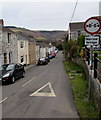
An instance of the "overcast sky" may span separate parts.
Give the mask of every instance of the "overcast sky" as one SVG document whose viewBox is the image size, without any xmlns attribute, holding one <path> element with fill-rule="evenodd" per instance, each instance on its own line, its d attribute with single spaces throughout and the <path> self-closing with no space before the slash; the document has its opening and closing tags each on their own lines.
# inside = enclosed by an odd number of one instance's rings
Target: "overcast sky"
<svg viewBox="0 0 101 120">
<path fill-rule="evenodd" d="M 2 0 L 2 1 L 0 5 L 0 18 L 5 20 L 4 21 L 6 26 L 13 26 L 22 27 L 34 30 L 68 30 L 68 25 L 71 19 L 75 5 L 77 0 Z M 78 0 L 77 8 L 76 9 L 72 22 L 83 22 L 90 17 L 99 15 L 99 1 L 101 0 L 85 0 L 87 1 L 82 0 Z"/>
</svg>

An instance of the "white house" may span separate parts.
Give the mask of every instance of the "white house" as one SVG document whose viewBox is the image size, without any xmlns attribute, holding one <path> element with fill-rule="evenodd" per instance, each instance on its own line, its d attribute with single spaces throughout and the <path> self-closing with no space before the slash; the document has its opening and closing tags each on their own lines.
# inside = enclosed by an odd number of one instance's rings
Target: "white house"
<svg viewBox="0 0 101 120">
<path fill-rule="evenodd" d="M 46 47 L 44 46 L 40 46 L 40 58 L 46 57 Z"/>
</svg>

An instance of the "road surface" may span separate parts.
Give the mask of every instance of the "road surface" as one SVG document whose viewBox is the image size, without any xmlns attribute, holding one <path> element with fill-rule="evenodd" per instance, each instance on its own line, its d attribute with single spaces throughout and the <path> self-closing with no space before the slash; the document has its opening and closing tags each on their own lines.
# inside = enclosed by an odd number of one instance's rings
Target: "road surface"
<svg viewBox="0 0 101 120">
<path fill-rule="evenodd" d="M 18 80 L 13 84 L 9 84 L 5 85 L 2 86 L 2 99 L 0 102 L 1 105 L 2 103 L 2 117 L 5 118 L 77 118 L 79 117 L 74 104 L 73 100 L 72 91 L 70 85 L 70 81 L 69 81 L 64 69 L 63 61 L 63 57 L 62 52 L 59 52 L 56 57 L 50 61 L 48 65 L 39 66 L 35 66 L 32 68 L 26 71 L 25 76 L 25 77 Z"/>
</svg>

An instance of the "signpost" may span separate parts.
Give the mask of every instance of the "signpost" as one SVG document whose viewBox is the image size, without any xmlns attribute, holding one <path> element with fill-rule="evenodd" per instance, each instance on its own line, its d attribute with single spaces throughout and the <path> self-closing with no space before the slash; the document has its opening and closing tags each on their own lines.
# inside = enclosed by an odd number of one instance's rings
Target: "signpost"
<svg viewBox="0 0 101 120">
<path fill-rule="evenodd" d="M 91 85 L 92 73 L 92 52 L 93 46 L 99 45 L 99 36 L 95 36 L 97 33 L 98 35 L 101 28 L 101 24 L 100 20 L 96 17 L 92 17 L 88 19 L 87 19 L 85 23 L 84 24 L 84 28 L 87 33 L 91 35 L 85 37 L 85 45 L 90 46 L 90 60 L 89 64 L 90 62 L 89 71 L 89 80 L 88 87 L 89 85 L 88 92 L 88 100 L 90 100 L 91 89 Z"/>
</svg>

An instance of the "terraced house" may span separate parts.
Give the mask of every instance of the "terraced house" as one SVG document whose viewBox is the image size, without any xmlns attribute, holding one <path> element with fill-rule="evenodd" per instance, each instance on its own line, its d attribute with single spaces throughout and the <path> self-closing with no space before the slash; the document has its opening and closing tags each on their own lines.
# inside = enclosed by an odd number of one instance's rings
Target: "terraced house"
<svg viewBox="0 0 101 120">
<path fill-rule="evenodd" d="M 1 44 L 1 48 L 0 46 L 1 50 L 1 56 L 0 54 L 1 58 L 1 62 L 0 63 L 2 64 L 0 65 L 10 63 L 14 63 L 18 61 L 18 48 L 17 43 L 18 45 L 17 41 L 17 37 L 18 38 L 16 34 L 8 28 L 4 27 L 4 23 L 2 19 L 1 22 L 2 20 L 1 24 L 2 22 L 2 28 L 0 32 L 1 32 L 1 37 L 0 38 Z"/>
<path fill-rule="evenodd" d="M 38 59 L 41 58 L 48 56 L 48 53 L 49 55 L 50 51 L 53 51 L 53 46 L 49 44 L 48 40 L 38 39 L 38 37 L 41 38 L 40 36 L 42 35 L 38 34 L 38 36 L 36 33 L 30 30 L 25 29 L 23 28 L 19 28 L 12 26 L 6 26 L 5 28 L 4 23 L 4 21 L 2 20 L 0 20 L 0 27 L 1 25 L 0 30 L 0 65 L 4 64 L 13 63 L 20 63 L 24 65 L 32 64 L 37 63 Z M 36 34 L 37 39 L 34 37 Z"/>
<path fill-rule="evenodd" d="M 23 35 L 19 33 L 18 36 L 18 63 L 20 63 L 24 65 L 30 64 L 29 63 L 29 47 L 28 49 L 29 42 L 25 35 Z"/>
<path fill-rule="evenodd" d="M 36 63 L 36 43 L 34 37 L 28 33 L 24 31 L 19 29 L 20 28 L 15 28 L 9 27 L 9 29 L 16 33 L 18 36 L 18 63 L 20 63 L 24 65 L 26 65 Z"/>
</svg>

